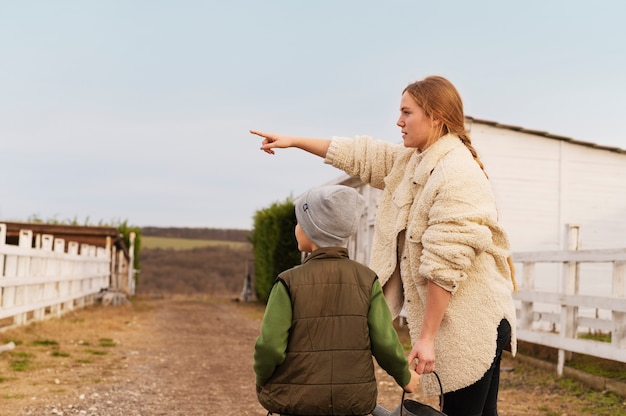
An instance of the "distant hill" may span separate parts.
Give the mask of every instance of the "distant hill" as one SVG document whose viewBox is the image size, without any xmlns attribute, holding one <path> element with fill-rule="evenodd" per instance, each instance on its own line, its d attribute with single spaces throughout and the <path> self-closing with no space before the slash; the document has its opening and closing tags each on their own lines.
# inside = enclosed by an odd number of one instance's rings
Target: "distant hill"
<svg viewBox="0 0 626 416">
<path fill-rule="evenodd" d="M 172 227 L 150 227 L 142 227 L 142 236 L 179 238 L 191 239 L 210 240 L 233 241 L 242 242 L 248 242 L 252 230 L 230 229 L 204 228 Z"/>
</svg>

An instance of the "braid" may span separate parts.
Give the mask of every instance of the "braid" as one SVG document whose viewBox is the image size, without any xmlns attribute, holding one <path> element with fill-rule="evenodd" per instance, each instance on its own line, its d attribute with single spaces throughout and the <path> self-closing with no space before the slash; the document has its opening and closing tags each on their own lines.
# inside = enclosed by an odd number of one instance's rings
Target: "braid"
<svg viewBox="0 0 626 416">
<path fill-rule="evenodd" d="M 485 170 L 484 165 L 480 159 L 477 152 L 472 145 L 469 137 L 466 132 L 464 132 L 460 134 L 457 134 L 462 142 L 470 152 L 475 160 L 483 171 L 483 172 L 487 178 L 488 176 Z"/>
<path fill-rule="evenodd" d="M 507 256 L 507 262 L 509 266 L 511 275 L 511 279 L 513 286 L 513 291 L 517 293 L 518 289 L 517 283 L 515 277 L 515 269 L 512 258 L 510 255 L 508 258 Z"/>
</svg>

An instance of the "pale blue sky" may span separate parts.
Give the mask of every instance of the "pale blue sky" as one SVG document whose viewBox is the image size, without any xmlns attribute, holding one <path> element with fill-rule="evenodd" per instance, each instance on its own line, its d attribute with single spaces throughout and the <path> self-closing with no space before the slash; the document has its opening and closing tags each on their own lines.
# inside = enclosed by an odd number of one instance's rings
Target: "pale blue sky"
<svg viewBox="0 0 626 416">
<path fill-rule="evenodd" d="M 215 1 L 82 0 L 30 1 L 0 0 L 0 220 L 25 220 L 30 217 L 92 223 L 126 221 L 133 225 L 252 228 L 254 212 L 341 175 L 318 158 L 290 148 L 269 156 L 259 150 L 260 140 L 247 133 L 251 129 L 324 137 L 365 134 L 395 142 L 401 141 L 396 121 L 401 90 L 409 83 L 432 74 L 444 75 L 456 85 L 464 99 L 466 115 L 597 143 L 626 148 L 623 125 L 626 91 L 626 1 L 471 1 L 366 0 L 268 1 L 241 0 Z"/>
</svg>

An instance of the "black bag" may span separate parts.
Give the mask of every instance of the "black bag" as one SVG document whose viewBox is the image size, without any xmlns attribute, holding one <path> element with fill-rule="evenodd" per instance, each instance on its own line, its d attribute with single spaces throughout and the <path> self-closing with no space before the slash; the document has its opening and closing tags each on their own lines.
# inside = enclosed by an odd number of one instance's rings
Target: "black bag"
<svg viewBox="0 0 626 416">
<path fill-rule="evenodd" d="M 447 416 L 442 412 L 444 401 L 443 390 L 439 376 L 435 373 L 433 373 L 437 379 L 440 389 L 440 398 L 439 402 L 441 411 L 423 403 L 410 399 L 405 399 L 406 392 L 403 392 L 401 404 L 395 409 L 391 413 L 378 404 L 375 409 L 371 414 L 375 416 Z"/>
</svg>

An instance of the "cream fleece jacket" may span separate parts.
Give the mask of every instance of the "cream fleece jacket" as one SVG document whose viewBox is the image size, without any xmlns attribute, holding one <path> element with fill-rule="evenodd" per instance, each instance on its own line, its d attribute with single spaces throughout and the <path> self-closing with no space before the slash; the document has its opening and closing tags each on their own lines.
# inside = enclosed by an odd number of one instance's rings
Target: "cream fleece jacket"
<svg viewBox="0 0 626 416">
<path fill-rule="evenodd" d="M 457 136 L 448 135 L 441 138 L 422 153 L 410 148 L 362 136 L 353 139 L 333 137 L 325 161 L 372 186 L 383 190 L 377 210 L 370 267 L 378 274 L 392 313 L 396 318 L 404 304 L 412 340 L 418 339 L 424 315 L 427 284 L 429 280 L 450 291 L 452 295 L 435 341 L 436 367 L 445 392 L 458 390 L 479 380 L 490 366 L 495 356 L 498 325 L 503 318 L 508 320 L 512 329 L 511 351 L 516 353 L 516 322 L 511 272 L 506 260 L 510 253 L 508 238 L 498 223 L 495 199 L 488 179 L 469 151 Z M 423 377 L 426 394 L 436 395 L 440 392 L 433 377 Z M 396 281 L 398 267 L 401 281 Z M 397 238 L 405 238 L 399 246 Z"/>
</svg>

